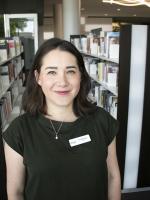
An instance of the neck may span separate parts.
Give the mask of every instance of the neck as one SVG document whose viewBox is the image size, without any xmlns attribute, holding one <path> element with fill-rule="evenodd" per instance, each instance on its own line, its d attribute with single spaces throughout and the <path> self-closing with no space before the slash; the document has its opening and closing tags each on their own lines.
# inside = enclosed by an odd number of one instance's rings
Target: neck
<svg viewBox="0 0 150 200">
<path fill-rule="evenodd" d="M 76 118 L 77 120 L 77 118 L 73 111 L 72 106 L 68 107 L 62 107 L 64 106 L 57 108 L 59 107 L 49 106 L 47 108 L 47 117 L 53 120 L 60 121 L 67 121 L 65 122 L 74 121 Z"/>
</svg>

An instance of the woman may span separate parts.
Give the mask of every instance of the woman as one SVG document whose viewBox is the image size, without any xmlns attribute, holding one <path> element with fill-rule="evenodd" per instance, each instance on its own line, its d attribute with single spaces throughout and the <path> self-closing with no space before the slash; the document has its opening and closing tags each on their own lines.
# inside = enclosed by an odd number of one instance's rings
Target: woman
<svg viewBox="0 0 150 200">
<path fill-rule="evenodd" d="M 7 169 L 7 186 L 8 200 L 75 200 L 120 200 L 120 178 L 116 155 L 115 139 L 118 129 L 118 123 L 106 112 L 103 109 L 91 104 L 87 97 L 90 89 L 90 78 L 86 72 L 82 56 L 78 50 L 69 42 L 56 38 L 48 40 L 40 47 L 35 56 L 33 66 L 30 72 L 26 89 L 24 94 L 22 103 L 25 113 L 14 120 L 4 134 L 6 163 Z"/>
</svg>

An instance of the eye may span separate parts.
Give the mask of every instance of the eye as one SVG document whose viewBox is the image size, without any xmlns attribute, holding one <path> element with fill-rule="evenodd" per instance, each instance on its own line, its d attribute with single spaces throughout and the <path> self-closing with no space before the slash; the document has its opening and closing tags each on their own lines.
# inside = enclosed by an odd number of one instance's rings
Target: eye
<svg viewBox="0 0 150 200">
<path fill-rule="evenodd" d="M 77 73 L 73 70 L 70 70 L 66 72 L 70 74 L 74 74 Z"/>
<path fill-rule="evenodd" d="M 56 71 L 48 71 L 47 75 L 48 74 L 55 75 L 56 73 Z"/>
</svg>

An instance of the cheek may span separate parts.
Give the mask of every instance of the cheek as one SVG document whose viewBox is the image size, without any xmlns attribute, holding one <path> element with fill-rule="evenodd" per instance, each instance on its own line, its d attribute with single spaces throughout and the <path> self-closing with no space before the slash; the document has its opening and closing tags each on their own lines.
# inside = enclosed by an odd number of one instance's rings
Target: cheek
<svg viewBox="0 0 150 200">
<path fill-rule="evenodd" d="M 80 79 L 74 83 L 74 87 L 77 91 L 77 93 L 80 89 Z"/>
<path fill-rule="evenodd" d="M 38 83 L 42 88 L 45 87 L 47 87 L 51 85 L 52 84 L 49 79 L 50 78 L 48 78 L 45 76 L 41 76 L 43 75 L 39 76 Z"/>
<path fill-rule="evenodd" d="M 77 84 L 77 88 L 80 89 L 80 80 Z"/>
<path fill-rule="evenodd" d="M 41 79 L 41 83 L 40 86 L 45 96 L 46 96 L 50 95 L 52 90 L 53 90 L 53 86 L 51 82 L 50 84 L 49 82 L 44 80 L 43 82 Z"/>
</svg>

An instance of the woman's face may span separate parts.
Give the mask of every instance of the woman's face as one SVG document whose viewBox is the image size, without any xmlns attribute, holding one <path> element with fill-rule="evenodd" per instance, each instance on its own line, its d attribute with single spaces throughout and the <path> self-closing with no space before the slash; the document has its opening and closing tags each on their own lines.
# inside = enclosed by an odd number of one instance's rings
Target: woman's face
<svg viewBox="0 0 150 200">
<path fill-rule="evenodd" d="M 74 99 L 77 95 L 80 89 L 81 73 L 80 73 L 76 58 L 75 56 L 68 52 L 59 50 L 60 49 L 56 49 L 51 51 L 43 57 L 41 69 L 40 73 L 35 72 L 36 78 L 39 85 L 40 85 L 45 96 L 48 107 L 52 105 L 53 106 L 66 106 L 64 107 L 72 106 L 73 104 Z"/>
</svg>

